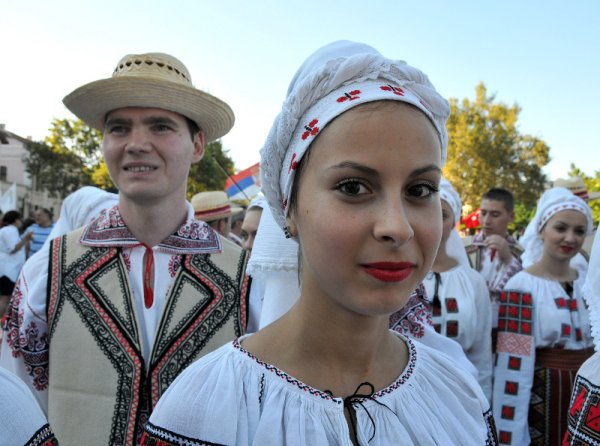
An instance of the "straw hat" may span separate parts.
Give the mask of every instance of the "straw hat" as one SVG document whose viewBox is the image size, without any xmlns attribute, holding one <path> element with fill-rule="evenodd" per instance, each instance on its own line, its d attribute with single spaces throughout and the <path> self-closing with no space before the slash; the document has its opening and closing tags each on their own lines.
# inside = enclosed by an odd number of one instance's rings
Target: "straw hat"
<svg viewBox="0 0 600 446">
<path fill-rule="evenodd" d="M 194 121 L 205 133 L 206 142 L 211 142 L 223 136 L 233 127 L 234 115 L 231 109 L 226 103 L 211 95 L 195 88 L 192 83 L 190 74 L 184 64 L 173 56 L 162 53 L 128 54 L 120 60 L 111 77 L 89 83 L 78 88 L 64 98 L 63 102 L 68 109 L 81 119 L 96 129 L 103 131 L 106 114 L 113 110 L 126 107 L 147 107 L 158 108 L 178 113 Z"/>
<path fill-rule="evenodd" d="M 195 212 L 195 218 L 207 222 L 209 222 L 237 214 L 243 211 L 243 208 L 236 206 L 232 206 L 228 199 L 227 194 L 223 191 L 209 191 L 205 192 L 201 192 L 193 196 L 191 201 Z"/>
<path fill-rule="evenodd" d="M 599 198 L 600 198 L 600 192 L 588 192 L 583 180 L 579 175 L 575 177 L 570 177 L 566 179 L 560 178 L 554 181 L 553 187 L 562 187 L 570 190 L 574 194 L 587 201 L 593 200 Z"/>
</svg>

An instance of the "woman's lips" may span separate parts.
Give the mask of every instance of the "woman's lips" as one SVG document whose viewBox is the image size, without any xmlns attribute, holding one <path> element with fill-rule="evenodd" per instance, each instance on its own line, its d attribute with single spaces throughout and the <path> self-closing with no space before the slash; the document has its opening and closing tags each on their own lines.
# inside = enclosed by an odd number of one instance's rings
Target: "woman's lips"
<svg viewBox="0 0 600 446">
<path fill-rule="evenodd" d="M 565 246 L 561 246 L 560 248 L 562 252 L 566 254 L 570 254 L 574 252 L 575 248 L 573 247 Z"/>
<path fill-rule="evenodd" d="M 411 275 L 416 265 L 410 262 L 375 262 L 361 265 L 366 273 L 379 280 L 385 282 L 399 282 L 404 280 Z"/>
</svg>

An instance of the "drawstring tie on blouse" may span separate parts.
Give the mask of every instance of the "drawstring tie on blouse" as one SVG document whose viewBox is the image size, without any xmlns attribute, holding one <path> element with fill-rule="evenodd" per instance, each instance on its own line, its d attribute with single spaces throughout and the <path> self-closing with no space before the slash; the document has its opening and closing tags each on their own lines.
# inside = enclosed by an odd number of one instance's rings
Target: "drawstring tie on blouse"
<svg viewBox="0 0 600 446">
<path fill-rule="evenodd" d="M 368 441 L 369 443 L 375 436 L 376 426 L 373 418 L 362 402 L 366 399 L 370 400 L 386 408 L 395 414 L 390 408 L 373 397 L 375 390 L 373 385 L 368 382 L 363 382 L 358 386 L 353 394 L 343 399 L 344 408 L 347 408 L 350 416 L 350 420 L 355 442 L 358 444 L 356 421 L 356 411 L 354 407 L 354 403 L 360 405 L 367 415 L 373 427 L 373 434 Z M 358 393 L 363 386 L 367 386 L 369 388 L 369 392 L 365 394 Z M 325 392 L 332 394 L 329 390 Z"/>
<path fill-rule="evenodd" d="M 143 289 L 144 293 L 144 304 L 147 309 L 152 307 L 154 299 L 153 292 L 153 286 L 152 281 L 154 265 L 154 260 L 153 251 L 147 244 L 141 244 L 145 248 L 144 259 Z"/>
</svg>

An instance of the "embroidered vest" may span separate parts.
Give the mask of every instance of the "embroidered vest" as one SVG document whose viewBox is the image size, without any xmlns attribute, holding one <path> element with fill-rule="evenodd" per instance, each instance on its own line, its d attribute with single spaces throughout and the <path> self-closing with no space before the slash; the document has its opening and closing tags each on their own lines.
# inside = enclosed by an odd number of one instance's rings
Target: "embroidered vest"
<svg viewBox="0 0 600 446">
<path fill-rule="evenodd" d="M 79 243 L 81 229 L 52 242 L 50 253 L 47 304 L 49 343 L 49 371 L 48 419 L 61 445 L 133 445 L 138 443 L 141 428 L 160 397 L 181 371 L 195 360 L 243 334 L 246 325 L 248 281 L 245 276 L 246 255 L 231 243 L 223 242 L 223 251 L 218 254 L 200 254 L 184 255 L 168 292 L 148 364 L 143 358 L 139 324 L 126 266 L 118 248 L 86 247 Z"/>
</svg>

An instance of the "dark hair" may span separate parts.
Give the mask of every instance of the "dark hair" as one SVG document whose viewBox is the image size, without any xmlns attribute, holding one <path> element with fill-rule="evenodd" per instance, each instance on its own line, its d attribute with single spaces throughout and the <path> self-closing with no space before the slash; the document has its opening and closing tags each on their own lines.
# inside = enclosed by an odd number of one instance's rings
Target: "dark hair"
<svg viewBox="0 0 600 446">
<path fill-rule="evenodd" d="M 191 136 L 192 141 L 193 141 L 197 133 L 200 132 L 201 128 L 192 120 L 191 119 L 184 116 L 185 119 Z"/>
<path fill-rule="evenodd" d="M 505 208 L 508 212 L 513 212 L 514 208 L 514 198 L 511 192 L 503 188 L 492 188 L 483 195 L 482 199 L 486 199 L 490 200 L 499 201 L 503 203 Z"/>
<path fill-rule="evenodd" d="M 46 214 L 51 221 L 53 217 L 53 216 L 52 212 L 49 209 L 45 208 L 39 208 L 38 211 L 40 211 Z"/>
<path fill-rule="evenodd" d="M 2 218 L 2 221 L 5 226 L 8 225 L 12 224 L 17 220 L 22 218 L 20 213 L 19 212 L 15 210 L 11 210 L 11 211 L 6 212 Z"/>
</svg>

